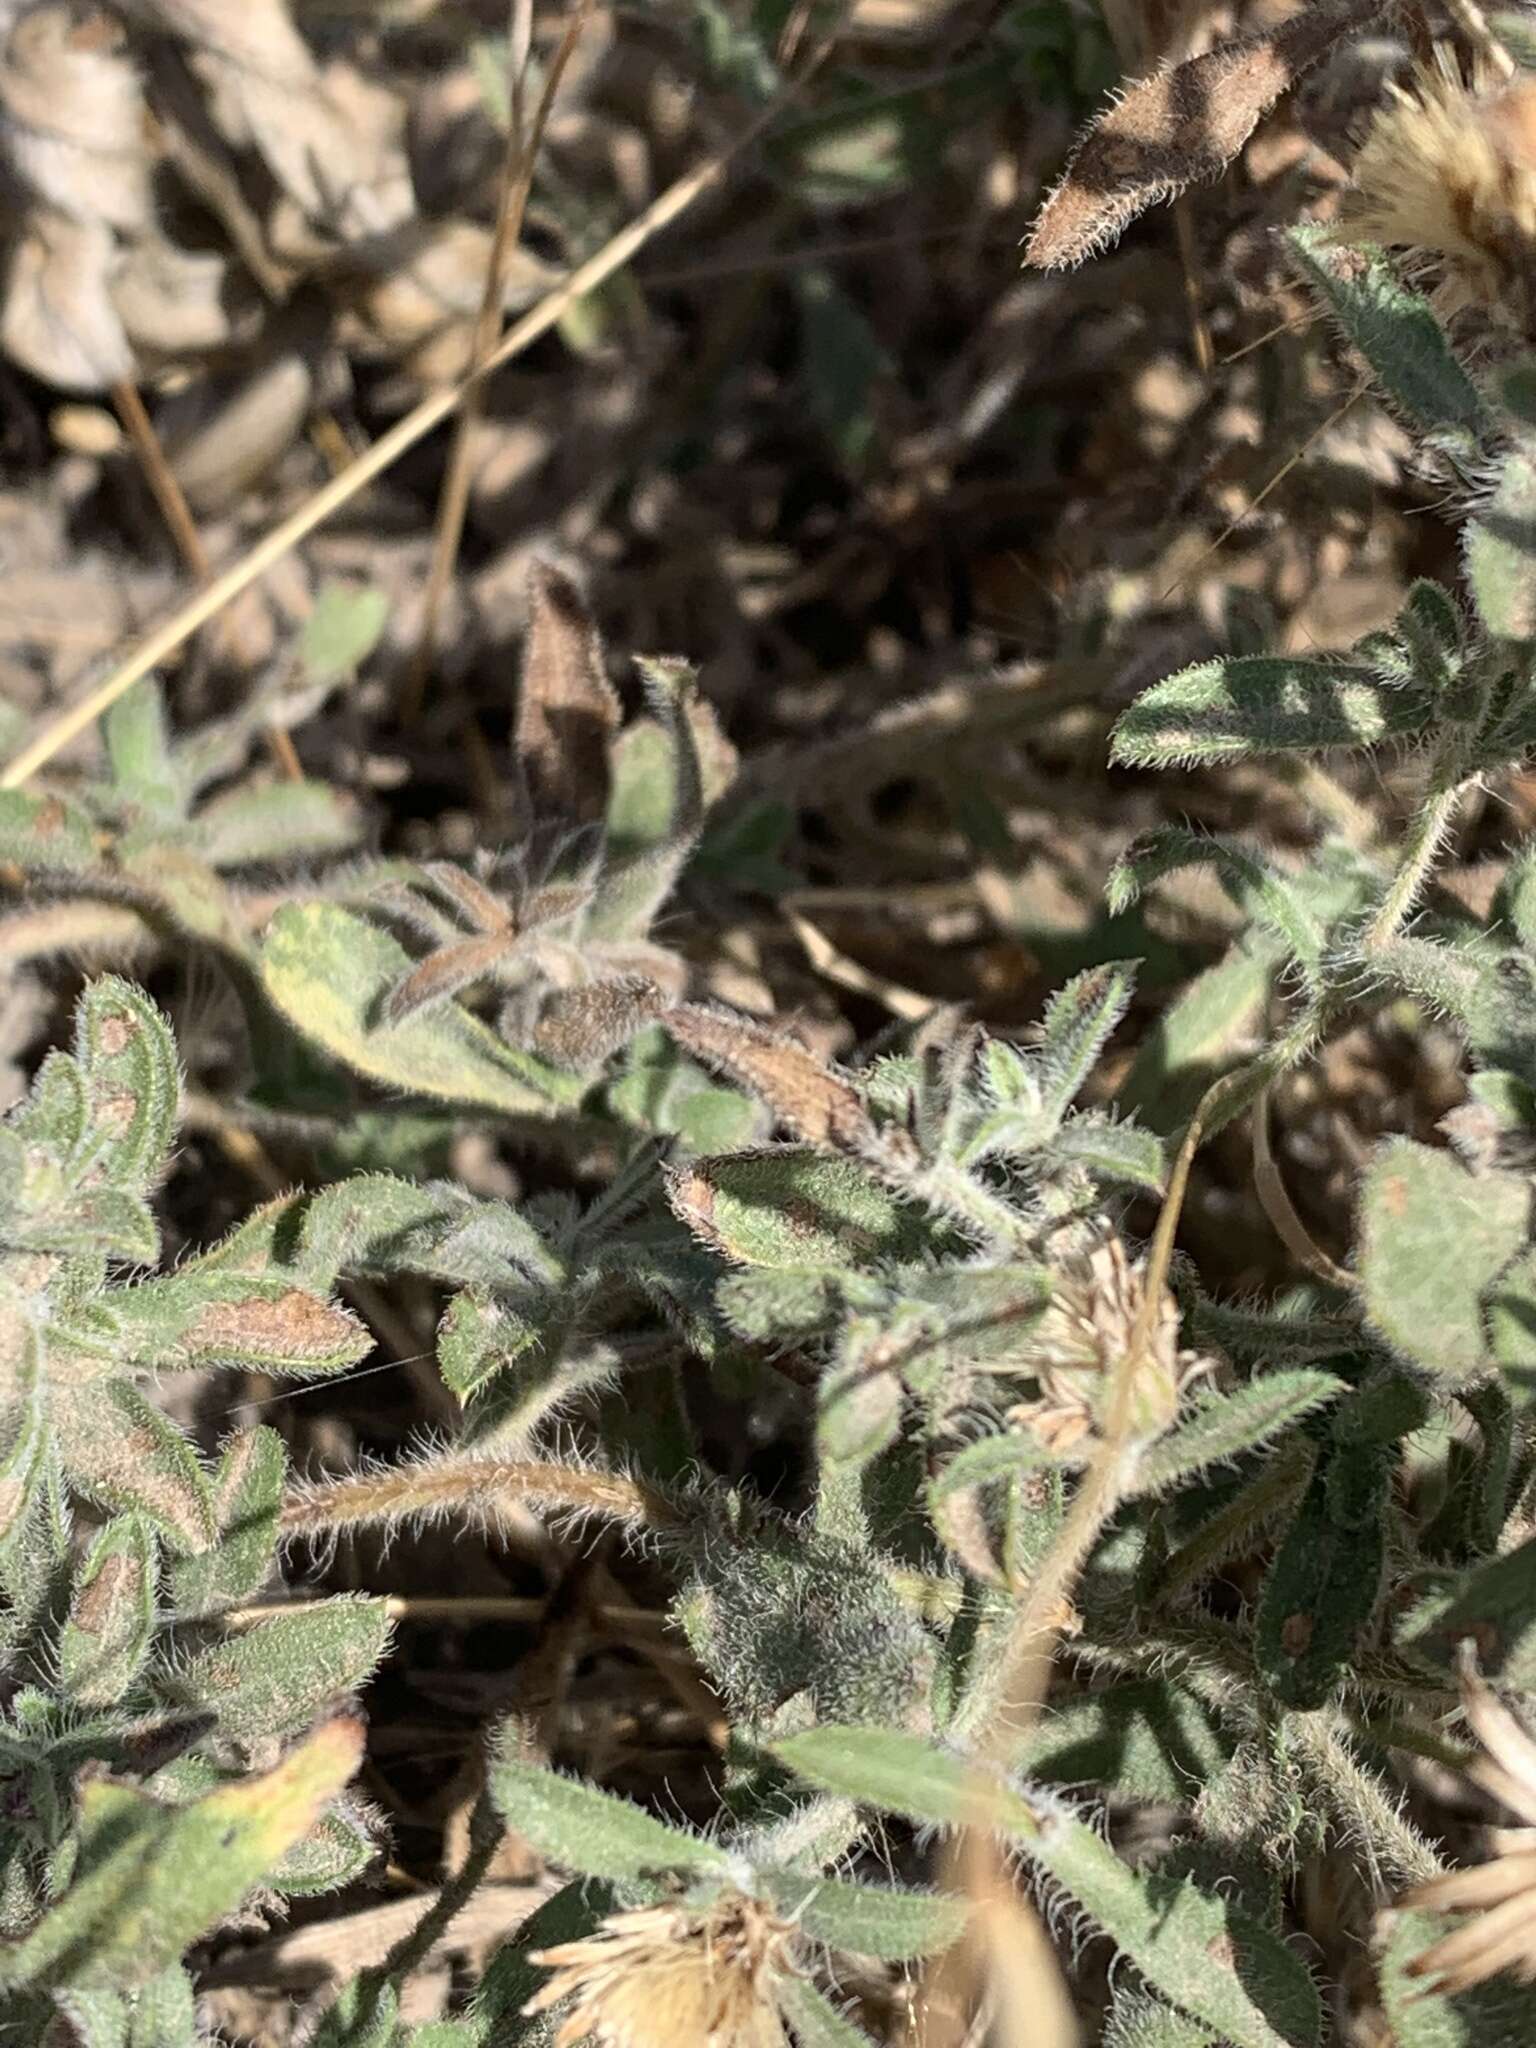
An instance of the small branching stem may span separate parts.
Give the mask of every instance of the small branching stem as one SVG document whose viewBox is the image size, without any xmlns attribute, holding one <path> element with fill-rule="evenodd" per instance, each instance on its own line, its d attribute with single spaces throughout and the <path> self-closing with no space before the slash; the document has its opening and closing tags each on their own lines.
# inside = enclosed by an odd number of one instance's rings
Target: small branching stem
<svg viewBox="0 0 1536 2048">
<path fill-rule="evenodd" d="M 1468 782 L 1458 766 L 1444 762 L 1434 776 L 1402 846 L 1397 868 L 1364 938 L 1364 949 L 1368 955 L 1381 949 L 1395 937 L 1426 886 Z"/>
<path fill-rule="evenodd" d="M 653 1489 L 624 1475 L 549 1462 L 452 1456 L 397 1466 L 304 1487 L 288 1497 L 281 1524 L 285 1538 L 325 1537 L 341 1530 L 392 1525 L 418 1517 L 458 1513 L 493 1523 L 512 1504 L 599 1516 L 638 1528 L 673 1531 L 686 1526 L 680 1507 Z"/>
</svg>

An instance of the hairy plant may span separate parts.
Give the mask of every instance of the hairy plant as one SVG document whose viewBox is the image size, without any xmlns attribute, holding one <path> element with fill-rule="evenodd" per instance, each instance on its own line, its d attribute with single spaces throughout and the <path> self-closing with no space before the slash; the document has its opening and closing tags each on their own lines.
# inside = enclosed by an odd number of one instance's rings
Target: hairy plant
<svg viewBox="0 0 1536 2048">
<path fill-rule="evenodd" d="M 375 1855 L 368 1811 L 341 1795 L 360 1758 L 360 1724 L 319 1718 L 363 1682 L 385 1649 L 384 1603 L 342 1598 L 242 1628 L 221 1620 L 275 1575 L 286 1463 L 282 1439 L 264 1427 L 232 1434 L 212 1467 L 152 1396 L 161 1375 L 218 1367 L 290 1374 L 345 1370 L 371 1346 L 351 1314 L 281 1273 L 203 1259 L 156 1274 L 159 1234 L 149 1200 L 176 1128 L 180 1079 L 170 1033 L 152 1003 L 127 983 L 108 977 L 91 984 L 77 1010 L 75 1051 L 47 1057 L 26 1100 L 0 1126 L 0 1323 L 4 1448 L 0 1648 L 0 1919 L 0 2021 L 38 2039 L 52 2011 L 72 2016 L 84 2039 L 192 2043 L 197 2037 L 183 1951 L 252 1897 L 326 1889 L 349 1879 Z"/>
<path fill-rule="evenodd" d="M 845 1992 L 859 1959 L 903 1971 L 924 2025 L 980 1955 L 1001 1971 L 1000 1906 L 1026 1888 L 1109 1952 L 1100 2038 L 1118 2048 L 1324 2048 L 1335 2002 L 1297 1946 L 1292 1900 L 1324 1853 L 1354 1886 L 1351 1939 L 1394 2048 L 1513 2048 L 1536 2037 L 1529 1842 L 1456 1873 L 1425 1822 L 1423 1765 L 1453 1766 L 1529 1820 L 1536 1669 L 1536 1025 L 1536 845 L 1514 849 L 1485 913 L 1438 883 L 1462 807 L 1536 751 L 1536 385 L 1520 269 L 1488 210 L 1524 211 L 1520 84 L 1427 91 L 1422 78 L 1373 133 L 1356 210 L 1289 236 L 1294 264 L 1464 513 L 1463 587 L 1413 582 L 1392 622 L 1336 657 L 1218 652 L 1142 690 L 1115 724 L 1113 756 L 1128 771 L 1294 761 L 1390 758 L 1417 778 L 1402 827 L 1316 841 L 1304 858 L 1178 827 L 1126 847 L 1108 884 L 1116 912 L 1200 867 L 1227 892 L 1239 936 L 1153 1027 L 1161 1048 L 1207 1041 L 1209 1013 L 1241 990 L 1243 1027 L 1159 1098 L 1129 1044 L 1136 963 L 1107 960 L 1069 978 L 1018 1042 L 943 1007 L 839 1064 L 793 1028 L 691 996 L 656 923 L 726 778 L 680 663 L 641 663 L 647 713 L 627 728 L 584 602 L 555 570 L 536 573 L 514 735 L 515 843 L 475 861 L 376 862 L 325 876 L 271 919 L 254 974 L 296 1039 L 378 1090 L 582 1136 L 583 1171 L 518 1200 L 376 1171 L 285 1192 L 163 1274 L 150 1195 L 175 1124 L 175 1055 L 148 998 L 116 979 L 86 990 L 74 1054 L 52 1054 L 0 1137 L 5 1646 L 0 1983 L 19 2019 L 89 2043 L 196 2040 L 184 1949 L 252 1894 L 341 1881 L 370 1856 L 368 1818 L 343 1795 L 356 1728 L 323 1712 L 367 1678 L 385 1643 L 381 1603 L 347 1598 L 242 1612 L 291 1549 L 444 1521 L 493 1533 L 526 1509 L 640 1550 L 722 1718 L 718 1813 L 693 1827 L 553 1767 L 538 1732 L 514 1718 L 491 1739 L 464 1860 L 433 1911 L 451 1918 L 509 1830 L 557 1874 L 456 2016 L 417 2030 L 401 2014 L 409 1954 L 358 1974 L 313 2028 L 318 2048 L 509 2048 L 513 2042 L 856 2048 L 874 2025 Z M 275 1435 L 239 1432 L 211 1464 L 150 1396 L 177 1367 L 344 1371 L 367 1346 L 333 1289 L 404 1278 L 436 1290 L 438 1366 L 461 1419 L 398 1455 L 289 1482 Z M 1135 87 L 1093 132 L 1041 223 L 1038 260 L 1076 258 L 1153 198 L 1222 167 L 1278 93 L 1371 9 L 1317 8 Z M 1350 1248 L 1335 1259 L 1311 1242 L 1268 1152 L 1269 1094 L 1390 1003 L 1451 1026 L 1464 1046 L 1466 1098 L 1433 1135 L 1389 1134 L 1362 1165 Z M 1256 1179 L 1298 1274 L 1282 1295 L 1232 1299 L 1174 1245 L 1198 1147 L 1251 1115 Z M 1408 221 L 1414 143 L 1460 120 L 1481 137 L 1461 242 Z M 752 1485 L 717 1419 L 773 1402 L 787 1451 L 773 1488 Z M 127 802 L 118 784 L 71 809 L 14 814 L 91 852 Z M 151 800 L 139 767 L 136 820 L 196 839 L 190 782 Z M 1366 229 L 1472 271 L 1435 295 Z M 1173 1818 L 1130 1852 L 1103 1818 L 1151 1808 Z M 1457 320 L 1504 294 L 1510 319 L 1472 348 Z M 160 730 L 130 699 L 122 734 Z"/>
</svg>

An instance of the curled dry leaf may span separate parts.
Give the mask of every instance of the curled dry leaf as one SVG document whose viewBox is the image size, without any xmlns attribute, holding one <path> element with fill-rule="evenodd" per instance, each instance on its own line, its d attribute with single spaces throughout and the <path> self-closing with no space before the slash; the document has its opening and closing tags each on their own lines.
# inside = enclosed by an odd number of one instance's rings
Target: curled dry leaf
<svg viewBox="0 0 1536 2048">
<path fill-rule="evenodd" d="M 18 181 L 38 200 L 75 219 L 128 231 L 144 227 L 151 215 L 145 112 L 138 77 L 125 56 L 81 31 L 69 6 L 49 5 L 24 13 L 11 29 L 0 64 L 0 142 Z"/>
<path fill-rule="evenodd" d="M 571 580 L 547 563 L 536 563 L 531 577 L 530 614 L 524 651 L 515 734 L 515 749 L 535 815 L 579 825 L 599 822 L 606 812 L 609 790 L 609 746 L 622 714 L 618 698 L 606 676 L 600 639 L 583 596 Z"/>
<path fill-rule="evenodd" d="M 1379 0 L 1335 0 L 1335 4 L 1312 6 L 1267 32 L 1228 44 L 1135 83 L 1087 133 L 1039 215 L 1025 250 L 1026 264 L 1047 269 L 1075 265 L 1112 242 L 1147 207 L 1178 194 L 1190 184 L 1217 176 L 1243 147 L 1262 115 L 1339 39 L 1379 11 Z"/>
<path fill-rule="evenodd" d="M 284 192 L 311 217 L 355 233 L 381 229 L 399 216 L 399 192 L 370 142 L 332 97 L 282 0 L 242 0 L 238 7 L 225 0 L 128 0 L 131 16 L 187 45 L 214 96 L 214 119 L 232 143 L 254 147 Z"/>
<path fill-rule="evenodd" d="M 0 346 L 21 367 L 58 388 L 79 391 L 101 391 L 132 374 L 132 355 L 110 292 L 118 253 L 111 229 L 40 209 L 33 212 L 10 253 L 0 314 Z"/>
</svg>

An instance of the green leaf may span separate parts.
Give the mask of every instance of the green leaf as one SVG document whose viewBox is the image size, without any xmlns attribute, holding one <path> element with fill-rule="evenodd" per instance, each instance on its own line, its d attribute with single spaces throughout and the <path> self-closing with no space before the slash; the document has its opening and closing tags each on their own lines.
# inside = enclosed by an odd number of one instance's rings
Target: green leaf
<svg viewBox="0 0 1536 2048">
<path fill-rule="evenodd" d="M 1164 826 L 1136 843 L 1116 862 L 1105 888 L 1112 911 L 1126 911 L 1155 881 L 1193 866 L 1213 867 L 1237 908 L 1272 934 L 1300 969 L 1308 990 L 1319 993 L 1325 934 L 1310 907 L 1288 879 L 1265 858 L 1231 840 Z"/>
<path fill-rule="evenodd" d="M 216 1529 L 208 1481 L 193 1446 L 171 1421 L 127 1380 L 110 1379 L 92 1387 L 79 1398 L 54 1405 L 50 1419 L 69 1479 L 82 1494 L 115 1509 L 146 1514 L 177 1552 L 200 1552 L 214 1540 Z"/>
<path fill-rule="evenodd" d="M 779 2003 L 792 2024 L 796 2048 L 873 2048 L 869 2037 L 841 2013 L 824 1993 L 805 1978 L 787 1977 L 779 1987 Z"/>
<path fill-rule="evenodd" d="M 187 838 L 187 845 L 217 869 L 256 863 L 296 863 L 338 853 L 359 844 L 366 823 L 361 808 L 347 795 L 315 781 L 283 781 L 256 788 L 237 788 L 200 809 Z"/>
<path fill-rule="evenodd" d="M 940 1750 L 919 1736 L 884 1727 L 825 1725 L 773 1744 L 773 1754 L 796 1774 L 820 1788 L 901 1815 L 920 1824 L 946 1826 L 976 1825 L 1032 1839 L 1042 1824 L 1033 1806 L 995 1771 L 953 1752 Z"/>
<path fill-rule="evenodd" d="M 134 813 L 160 824 L 178 821 L 184 817 L 188 792 L 173 759 L 163 697 L 158 681 L 146 677 L 118 697 L 101 721 L 116 794 L 130 801 Z"/>
<path fill-rule="evenodd" d="M 668 1195 L 675 1213 L 699 1238 L 738 1263 L 775 1268 L 838 1267 L 919 1255 L 932 1236 L 921 1213 L 882 1188 L 853 1161 L 823 1156 L 808 1148 L 783 1146 L 697 1160 L 668 1176 Z"/>
<path fill-rule="evenodd" d="M 1317 1991 L 1305 1966 L 1282 1941 L 1227 1900 L 1204 1893 L 1190 1881 L 1132 1871 L 1091 1827 L 1066 1816 L 1051 1816 L 1037 1836 L 1024 1844 L 1027 1852 L 1113 1941 L 1146 1981 L 1172 2003 L 1241 2048 L 1316 2048 L 1322 2037 L 1322 2015 Z"/>
<path fill-rule="evenodd" d="M 1317 1994 L 1303 1965 L 1275 1938 L 1226 1903 L 1201 1893 L 1191 1883 L 1135 1874 L 1093 1830 L 1050 1805 L 1038 1808 L 993 1772 L 895 1730 L 824 1726 L 775 1744 L 773 1754 L 811 1783 L 927 1824 L 983 1826 L 1015 1835 L 1027 1854 L 1105 1930 L 1147 1981 L 1184 2009 L 1212 2025 L 1239 2048 L 1309 2048 L 1319 2040 L 1321 2021 Z"/>
<path fill-rule="evenodd" d="M 336 683 L 353 675 L 377 645 L 388 619 L 389 599 L 383 590 L 327 580 L 321 587 L 300 638 L 300 657 L 308 680 L 313 683 Z"/>
<path fill-rule="evenodd" d="M 903 1403 L 903 1384 L 895 1372 L 879 1364 L 886 1334 L 879 1325 L 860 1320 L 846 1330 L 836 1363 L 822 1374 L 817 1387 L 816 1448 L 822 1465 L 845 1465 L 861 1469 L 894 1443 L 900 1432 Z"/>
<path fill-rule="evenodd" d="M 1089 1786 L 1106 1796 L 1145 1803 L 1189 1806 L 1229 1762 L 1233 1746 L 1203 1703 L 1168 1680 L 1136 1680 L 1117 1684 L 1053 1705 L 1035 1728 L 1019 1764 L 1032 1778 L 1069 1786 Z"/>
<path fill-rule="evenodd" d="M 1143 1992 L 1128 1992 L 1117 1986 L 1106 2026 L 1103 2048 L 1220 2048 L 1216 2037 L 1208 2027 Z"/>
<path fill-rule="evenodd" d="M 801 270 L 795 278 L 808 409 L 847 466 L 856 468 L 869 452 L 876 430 L 872 396 L 888 362 L 865 315 L 822 267 Z"/>
<path fill-rule="evenodd" d="M 1526 1690 L 1536 1689 L 1536 1612 L 1530 1596 L 1536 1566 L 1536 1538 L 1530 1538 L 1516 1548 L 1475 1567 L 1426 1600 L 1410 1618 L 1402 1640 L 1417 1656 L 1442 1669 L 1452 1669 L 1458 1646 L 1466 1639 L 1474 1643 L 1483 1672 L 1505 1685 Z"/>
<path fill-rule="evenodd" d="M 1111 1035 L 1130 1005 L 1136 972 L 1130 963 L 1107 963 L 1077 974 L 1049 999 L 1041 1026 L 1041 1045 L 1037 1075 L 1042 1111 L 1048 1127 L 1060 1121 L 1088 1080 Z"/>
<path fill-rule="evenodd" d="M 322 1708 L 355 1692 L 373 1672 L 388 1645 L 390 1629 L 386 1600 L 340 1594 L 227 1635 L 207 1648 L 182 1657 L 157 1682 L 163 1697 L 180 1707 L 216 1713 L 222 1730 L 236 1741 L 289 1734 L 310 1724 Z"/>
<path fill-rule="evenodd" d="M 959 1937 L 967 1921 L 967 1906 L 963 1898 L 932 1892 L 899 1890 L 790 1871 L 767 1871 L 758 1873 L 780 1911 L 797 1922 L 813 1939 L 843 1952 L 900 1962 L 941 1952 Z"/>
<path fill-rule="evenodd" d="M 1343 1383 L 1330 1372 L 1308 1369 L 1270 1371 L 1227 1394 L 1209 1393 L 1183 1414 L 1175 1430 L 1148 1449 L 1139 1462 L 1133 1483 L 1136 1493 L 1164 1492 L 1211 1465 L 1234 1460 L 1266 1443 L 1337 1395 Z"/>
<path fill-rule="evenodd" d="M 428 1097 L 518 1115 L 548 1116 L 580 1099 L 586 1083 L 529 1055 L 509 1048 L 457 1003 L 444 1004 L 389 1026 L 377 1022 L 385 996 L 415 964 L 391 934 L 329 902 L 284 905 L 269 927 L 260 960 L 264 985 L 273 1003 L 301 1035 L 362 1076 L 412 1097 Z"/>
<path fill-rule="evenodd" d="M 678 659 L 638 659 L 637 664 L 650 713 L 668 738 L 670 811 L 665 835 L 654 843 L 603 863 L 584 920 L 584 932 L 590 939 L 642 941 L 696 845 L 704 820 L 704 770 L 692 708 L 697 692 L 696 671 Z"/>
<path fill-rule="evenodd" d="M 1430 712 L 1428 694 L 1405 685 L 1390 686 L 1370 670 L 1345 662 L 1265 655 L 1213 659 L 1179 671 L 1143 692 L 1113 728 L 1112 759 L 1124 765 L 1167 767 L 1340 748 L 1366 748 L 1386 738 L 1406 738 L 1423 730 Z"/>
<path fill-rule="evenodd" d="M 268 1883 L 286 1896 L 311 1897 L 335 1890 L 355 1881 L 374 1862 L 379 1849 L 360 1813 L 347 1811 L 345 1800 L 323 1813 L 308 1832 L 287 1850 L 268 1875 Z"/>
<path fill-rule="evenodd" d="M 60 796 L 17 790 L 0 790 L 0 862 L 16 866 L 26 874 L 83 872 L 100 864 L 96 829 L 88 813 Z"/>
<path fill-rule="evenodd" d="M 80 1843 L 76 1873 L 68 1889 L 22 1940 L 0 1948 L 0 1984 L 10 1989 L 68 1987 L 115 1990 L 146 1985 L 177 1962 L 191 1943 L 237 1907 L 245 1894 L 311 1826 L 318 1812 L 352 1776 L 361 1753 L 361 1730 L 355 1722 L 335 1721 L 320 1729 L 278 1767 L 180 1806 L 165 1805 L 128 1786 L 103 1781 L 85 1782 L 79 1791 Z"/>
<path fill-rule="evenodd" d="M 1140 1188 L 1154 1194 L 1162 1191 L 1167 1165 L 1163 1142 L 1155 1132 L 1095 1111 L 1082 1111 L 1067 1118 L 1049 1144 L 1051 1160 L 1081 1168 L 1101 1181 Z"/>
<path fill-rule="evenodd" d="M 1536 1393 L 1536 1247 L 1522 1253 L 1495 1281 L 1488 1297 L 1488 1321 L 1493 1355 L 1511 1394 L 1528 1407 Z"/>
<path fill-rule="evenodd" d="M 1305 276 L 1318 289 L 1349 341 L 1365 356 L 1390 398 L 1422 429 L 1454 431 L 1466 447 L 1485 429 L 1486 417 L 1480 395 L 1458 361 L 1428 299 L 1402 284 L 1383 251 L 1334 243 L 1325 227 L 1304 223 L 1289 229 L 1287 239 Z"/>
<path fill-rule="evenodd" d="M 180 1080 L 174 1040 L 165 1019 L 143 991 L 116 976 L 103 976 L 88 986 L 75 1012 L 75 1055 L 84 1079 L 87 1129 L 82 1142 L 89 1152 L 76 1163 L 96 1180 L 133 1193 L 143 1192 L 160 1172 L 174 1134 L 179 1112 Z"/>
<path fill-rule="evenodd" d="M 526 1918 L 492 1958 L 473 1996 L 472 2019 L 486 2029 L 493 2029 L 496 2048 L 550 2039 L 546 2024 L 523 2016 L 523 2008 L 547 1980 L 548 1971 L 530 1961 L 529 1954 L 589 1936 L 617 1903 L 611 1888 L 599 1880 L 579 1879 L 556 1892 Z"/>
<path fill-rule="evenodd" d="M 1536 639 L 1536 446 L 1518 445 L 1505 457 L 1497 486 L 1465 533 L 1465 572 L 1477 612 L 1488 633 L 1500 640 L 1525 643 Z"/>
<path fill-rule="evenodd" d="M 316 1375 L 346 1371 L 373 1349 L 373 1337 L 351 1312 L 281 1277 L 192 1268 L 153 1278 L 113 1293 L 110 1306 L 123 1346 L 124 1362 L 167 1370 L 193 1370 L 208 1367 L 236 1368 L 282 1375 Z"/>
<path fill-rule="evenodd" d="M 1259 1663 L 1279 1699 L 1291 1706 L 1309 1710 L 1323 1705 L 1344 1678 L 1380 1599 L 1386 1561 L 1382 1514 L 1389 1496 L 1391 1464 L 1382 1451 L 1370 1447 L 1336 1450 L 1315 1475 L 1300 1503 L 1267 1575 L 1256 1619 L 1256 1645 Z M 1351 1482 L 1349 1511 L 1341 1513 L 1340 1474 Z"/>
<path fill-rule="evenodd" d="M 1167 1135 L 1183 1127 L 1206 1087 L 1256 1046 L 1268 994 L 1279 964 L 1278 948 L 1265 934 L 1252 934 L 1231 949 L 1224 959 L 1195 977 L 1177 999 L 1154 1020 L 1142 1038 L 1133 1066 L 1117 1094 L 1120 1107 L 1154 1132 Z"/>
<path fill-rule="evenodd" d="M 212 1497 L 219 1534 L 215 1543 L 200 1555 L 175 1561 L 170 1572 L 177 1619 L 193 1620 L 255 1595 L 271 1574 L 275 1560 L 287 1456 L 282 1437 L 273 1429 L 262 1427 L 235 1434 L 227 1444 L 213 1482 Z"/>
<path fill-rule="evenodd" d="M 545 1768 L 504 1754 L 490 1765 L 488 1780 L 492 1797 L 504 1820 L 543 1854 L 567 1868 L 592 1876 L 623 1882 L 662 1876 L 670 1872 L 727 1874 L 730 1860 L 721 1846 L 656 1819 L 631 1802 Z"/>
<path fill-rule="evenodd" d="M 1383 1145 L 1369 1169 L 1362 1192 L 1360 1270 L 1368 1313 L 1376 1326 L 1402 1353 L 1446 1381 L 1460 1381 L 1487 1367 L 1490 1341 L 1483 1301 L 1494 1281 L 1524 1247 L 1528 1234 L 1531 1199 L 1527 1184 L 1511 1175 L 1473 1175 L 1451 1155 L 1400 1137 Z"/>
<path fill-rule="evenodd" d="M 127 2048 L 201 2048 L 202 2037 L 197 2022 L 195 1989 L 186 1969 L 173 1964 L 141 1988 L 134 2000 Z"/>
<path fill-rule="evenodd" d="M 60 1683 L 73 1701 L 83 1708 L 115 1707 L 138 1674 L 146 1659 L 155 1622 L 157 1545 L 147 1523 L 137 1516 L 122 1516 L 107 1523 L 75 1577 L 68 1614 L 60 1631 L 57 1654 Z"/>
</svg>

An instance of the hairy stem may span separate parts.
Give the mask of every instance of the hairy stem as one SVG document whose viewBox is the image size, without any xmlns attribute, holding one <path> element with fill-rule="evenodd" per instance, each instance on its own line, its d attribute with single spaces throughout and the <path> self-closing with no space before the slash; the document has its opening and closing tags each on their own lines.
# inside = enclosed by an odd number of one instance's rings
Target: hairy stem
<svg viewBox="0 0 1536 2048">
<path fill-rule="evenodd" d="M 1426 885 L 1466 787 L 1466 778 L 1447 763 L 1436 773 L 1409 830 L 1400 854 L 1398 866 L 1364 938 L 1366 952 L 1377 951 L 1395 937 Z"/>
<path fill-rule="evenodd" d="M 344 1529 L 388 1526 L 416 1517 L 456 1513 L 493 1524 L 511 1504 L 600 1516 L 638 1528 L 673 1531 L 686 1525 L 680 1507 L 655 1490 L 620 1474 L 551 1463 L 487 1457 L 447 1457 L 360 1473 L 298 1489 L 286 1501 L 280 1521 L 285 1538 L 323 1537 Z"/>
</svg>

